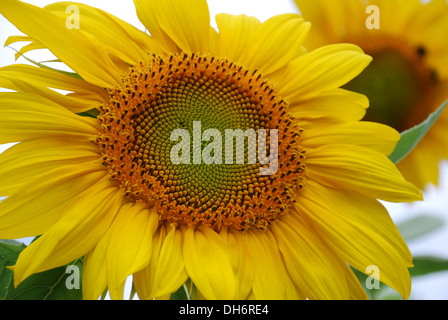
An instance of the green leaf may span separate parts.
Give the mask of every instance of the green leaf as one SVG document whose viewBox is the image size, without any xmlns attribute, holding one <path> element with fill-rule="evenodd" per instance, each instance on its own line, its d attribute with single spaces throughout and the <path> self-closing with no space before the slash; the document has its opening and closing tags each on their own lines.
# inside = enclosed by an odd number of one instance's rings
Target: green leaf
<svg viewBox="0 0 448 320">
<path fill-rule="evenodd" d="M 32 275 L 26 279 L 15 288 L 10 288 L 5 298 L 7 300 L 82 300 L 81 277 L 82 279 L 82 259 L 79 259 L 70 264 Z"/>
<path fill-rule="evenodd" d="M 352 267 L 351 268 L 358 279 L 360 283 L 370 300 L 403 300 L 401 296 L 394 290 L 382 282 L 379 282 L 379 287 L 377 288 L 368 289 L 366 285 L 367 282 L 370 282 L 369 276 L 362 272 Z"/>
<path fill-rule="evenodd" d="M 0 240 L 0 299 L 5 300 L 78 300 L 82 299 L 81 281 L 82 277 L 82 259 L 79 259 L 68 265 L 32 275 L 26 279 L 15 288 L 13 284 L 13 272 L 5 267 L 14 266 L 21 251 L 27 247 L 24 244 L 14 240 Z"/>
<path fill-rule="evenodd" d="M 197 299 L 197 295 L 196 288 L 192 281 L 189 278 L 175 293 L 171 294 L 170 299 L 171 300 L 195 300 Z"/>
<path fill-rule="evenodd" d="M 0 300 L 5 299 L 9 291 L 12 287 L 13 277 L 13 272 L 5 267 L 9 266 L 13 266 L 15 263 L 21 251 L 26 247 L 24 244 L 14 240 L 0 240 Z"/>
<path fill-rule="evenodd" d="M 6 239 L 0 239 L 0 244 L 7 244 L 15 246 L 27 247 L 26 246 L 25 244 L 21 242 L 16 240 Z"/>
<path fill-rule="evenodd" d="M 133 283 L 132 286 L 130 294 L 129 300 L 133 300 L 135 296 L 137 293 L 136 289 Z"/>
<path fill-rule="evenodd" d="M 444 271 L 448 271 L 448 260 L 443 258 L 428 256 L 418 256 L 413 258 L 414 267 L 409 269 L 411 277 L 426 275 L 431 273 Z"/>
<path fill-rule="evenodd" d="M 88 117 L 97 118 L 97 116 L 101 113 L 98 111 L 99 110 L 95 108 L 84 112 L 78 113 L 79 117 L 80 116 Z"/>
<path fill-rule="evenodd" d="M 175 293 L 171 294 L 170 299 L 171 300 L 188 300 L 188 297 L 187 292 L 185 286 L 186 285 L 182 285 Z"/>
<path fill-rule="evenodd" d="M 440 218 L 434 216 L 426 215 L 421 215 L 399 223 L 397 223 L 397 227 L 399 230 L 404 240 L 407 242 L 428 234 L 444 226 L 444 220 Z"/>
<path fill-rule="evenodd" d="M 396 164 L 408 155 L 421 140 L 426 134 L 431 127 L 438 118 L 448 103 L 447 101 L 443 104 L 423 122 L 416 126 L 401 133 L 401 138 L 397 144 L 396 148 L 389 157 L 391 161 L 392 161 Z"/>
</svg>

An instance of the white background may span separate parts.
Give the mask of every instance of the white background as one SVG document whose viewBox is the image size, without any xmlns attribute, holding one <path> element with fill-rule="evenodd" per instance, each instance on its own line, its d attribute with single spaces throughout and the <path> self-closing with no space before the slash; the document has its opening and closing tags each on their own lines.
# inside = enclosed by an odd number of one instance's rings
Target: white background
<svg viewBox="0 0 448 320">
<path fill-rule="evenodd" d="M 437 187 L 432 186 L 424 193 L 425 201 L 412 204 L 386 204 L 393 219 L 398 223 L 422 214 L 432 215 L 441 218 L 444 222 L 440 229 L 428 235 L 408 243 L 410 249 L 414 256 L 421 255 L 432 255 L 448 259 L 448 210 L 447 206 L 448 192 L 448 161 L 441 164 L 441 184 Z M 244 14 L 258 17 L 262 21 L 274 15 L 299 11 L 291 0 L 208 0 L 211 16 L 212 26 L 216 26 L 213 18 L 215 14 L 222 12 L 236 14 Z M 416 299 L 439 299 L 448 300 L 448 272 L 439 272 L 432 275 L 415 278 L 413 284 L 411 298 Z M 85 1 L 80 2 L 95 6 L 111 13 L 143 30 L 144 28 L 137 18 L 132 0 L 107 0 Z M 0 15 L 0 67 L 14 63 L 14 50 L 2 47 L 8 36 L 21 33 L 4 18 Z M 26 0 L 24 1 L 39 6 L 43 6 L 55 1 L 41 0 Z M 48 56 L 41 56 L 37 50 L 34 54 L 30 52 L 29 56 L 38 60 L 49 60 Z M 8 145 L 0 145 L 1 153 Z M 23 63 L 28 62 L 21 58 L 16 62 Z"/>
</svg>

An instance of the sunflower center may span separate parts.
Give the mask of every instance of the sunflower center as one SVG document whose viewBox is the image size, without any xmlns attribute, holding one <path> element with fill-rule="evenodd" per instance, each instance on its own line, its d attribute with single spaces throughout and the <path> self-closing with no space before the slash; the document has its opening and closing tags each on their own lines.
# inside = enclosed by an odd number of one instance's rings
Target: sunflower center
<svg viewBox="0 0 448 320">
<path fill-rule="evenodd" d="M 364 120 L 379 122 L 389 125 L 401 132 L 423 121 L 433 110 L 427 109 L 430 105 L 431 91 L 437 80 L 436 75 L 425 63 L 426 50 L 423 46 L 415 47 L 391 37 L 384 36 L 379 38 L 367 39 L 355 42 L 363 48 L 365 52 L 373 57 L 372 63 L 357 77 L 344 87 L 350 90 L 362 93 L 369 97 L 371 107 L 368 110 Z"/>
<path fill-rule="evenodd" d="M 145 201 L 156 207 L 162 221 L 190 226 L 201 224 L 218 231 L 225 227 L 232 227 L 242 231 L 252 226 L 263 230 L 287 210 L 294 198 L 294 192 L 301 187 L 304 173 L 304 152 L 300 144 L 301 130 L 294 126 L 292 117 L 287 112 L 288 104 L 277 96 L 275 92 L 257 71 L 250 71 L 223 59 L 192 54 L 176 54 L 164 58 L 153 56 L 150 61 L 132 67 L 122 86 L 109 90 L 110 101 L 101 108 L 98 118 L 104 132 L 97 137 L 96 142 L 103 152 L 104 163 L 108 168 L 111 178 L 119 182 L 126 197 L 132 201 Z"/>
</svg>

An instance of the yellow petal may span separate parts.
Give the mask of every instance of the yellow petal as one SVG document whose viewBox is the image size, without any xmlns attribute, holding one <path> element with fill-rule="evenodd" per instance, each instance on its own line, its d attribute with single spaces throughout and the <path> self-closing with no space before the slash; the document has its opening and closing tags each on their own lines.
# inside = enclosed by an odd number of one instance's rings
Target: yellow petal
<svg viewBox="0 0 448 320">
<path fill-rule="evenodd" d="M 61 136 L 50 139 L 37 139 L 29 140 L 16 144 L 0 154 L 0 179 L 2 182 L 0 185 L 0 195 L 6 196 L 11 195 L 14 190 L 35 179 L 43 180 L 39 177 L 63 165 L 86 164 L 97 161 L 99 164 L 101 156 L 99 149 L 90 141 Z"/>
<path fill-rule="evenodd" d="M 380 280 L 395 289 L 405 298 L 409 296 L 411 284 L 408 268 L 412 266 L 412 256 L 404 241 L 385 208 L 377 200 L 351 192 L 326 188 L 312 181 L 308 181 L 306 189 L 302 192 L 295 205 L 298 213 L 313 227 L 331 248 L 349 264 L 360 271 L 365 273 L 367 267 L 372 265 L 378 267 L 380 272 Z"/>
<path fill-rule="evenodd" d="M 78 201 L 73 201 L 65 209 L 64 214 L 58 222 L 40 237 L 29 245 L 25 250 L 21 252 L 16 264 L 14 274 L 14 282 L 16 286 L 31 274 L 40 272 L 64 265 L 84 255 L 94 248 L 109 227 L 122 202 L 122 195 L 118 188 L 107 178 L 86 189 L 82 197 L 75 198 Z"/>
<path fill-rule="evenodd" d="M 15 86 L 6 88 L 35 94 L 49 99 L 65 107 L 75 113 L 86 111 L 97 107 L 104 102 L 108 98 L 104 89 L 97 87 L 86 82 L 58 72 L 50 69 L 40 68 L 28 65 L 23 65 L 18 64 L 0 68 L 0 77 L 8 80 Z M 65 95 L 51 89 L 59 89 L 68 91 L 72 91 L 72 93 Z"/>
<path fill-rule="evenodd" d="M 0 95 L 0 103 L 2 107 L 0 109 L 0 143 L 18 142 L 19 141 L 45 136 L 55 136 L 62 135 L 82 137 L 89 139 L 93 139 L 98 132 L 98 124 L 96 119 L 78 116 L 59 105 L 47 99 L 33 94 L 23 93 L 2 92 Z"/>
<path fill-rule="evenodd" d="M 185 236 L 184 251 L 185 268 L 188 274 L 198 289 L 205 298 L 213 300 L 218 299 L 235 299 L 236 295 L 236 276 L 232 268 L 231 256 L 224 242 L 215 231 L 205 227 L 200 227 L 195 229 L 191 228 L 187 229 Z"/>
<path fill-rule="evenodd" d="M 369 105 L 369 99 L 364 95 L 339 88 L 324 92 L 308 100 L 297 102 L 290 104 L 290 113 L 296 118 L 300 125 L 304 122 L 308 122 L 312 125 L 316 123 L 316 120 L 324 118 L 326 119 L 330 119 L 334 122 L 358 121 L 362 119 L 366 113 L 366 109 Z"/>
<path fill-rule="evenodd" d="M 250 250 L 250 256 L 246 257 L 253 260 L 254 272 L 254 277 L 252 286 L 253 296 L 254 299 L 271 299 L 276 300 L 298 298 L 296 290 L 293 285 L 289 276 L 286 271 L 286 268 L 283 262 L 275 239 L 269 230 L 263 232 L 256 230 L 249 230 L 245 239 Z"/>
<path fill-rule="evenodd" d="M 3 0 L 0 9 L 0 13 L 24 33 L 37 40 L 44 45 L 61 60 L 88 82 L 101 87 L 110 87 L 120 82 L 120 73 L 107 55 L 107 54 L 94 39 L 83 32 L 82 29 L 68 29 L 66 25 L 66 20 L 59 18 L 47 10 L 16 0 Z"/>
<path fill-rule="evenodd" d="M 40 176 L 28 178 L 27 183 L 23 183 L 12 195 L 5 199 L 0 204 L 0 238 L 9 239 L 14 239 L 39 235 L 47 231 L 64 214 L 65 210 L 71 203 L 75 199 L 85 191 L 90 186 L 98 182 L 106 173 L 100 164 L 94 165 L 87 163 L 83 163 L 80 165 L 66 165 L 59 168 L 50 170 Z"/>
<path fill-rule="evenodd" d="M 58 16 L 65 21 L 71 17 L 72 13 L 66 11 L 69 6 L 74 5 L 78 7 L 81 16 L 80 21 L 80 28 L 85 32 L 94 37 L 106 49 L 108 53 L 117 57 L 128 64 L 136 64 L 141 60 L 145 60 L 148 54 L 155 53 L 156 48 L 148 35 L 122 20 L 104 11 L 85 4 L 73 2 L 57 2 L 44 7 Z"/>
<path fill-rule="evenodd" d="M 367 16 L 365 12 L 367 5 L 363 1 L 357 0 L 346 0 L 342 1 L 324 0 L 295 0 L 298 7 L 305 20 L 310 21 L 312 24 L 310 35 L 306 41 L 306 47 L 312 49 L 330 43 L 339 43 L 350 34 L 357 34 L 365 30 L 370 31 L 366 29 L 366 20 Z"/>
<path fill-rule="evenodd" d="M 246 67 L 259 70 L 265 76 L 269 75 L 285 66 L 293 59 L 304 53 L 303 41 L 307 34 L 311 24 L 304 21 L 299 15 L 293 14 L 285 14 L 275 16 L 260 24 L 257 19 L 247 17 L 243 15 L 235 16 L 221 14 L 217 16 L 216 20 L 220 31 L 220 40 L 221 52 L 229 54 L 228 58 L 241 63 Z"/>
<path fill-rule="evenodd" d="M 395 148 L 396 144 L 400 138 L 400 134 L 394 129 L 388 126 L 378 123 L 363 121 L 357 122 L 348 122 L 325 126 L 304 131 L 303 140 L 304 145 L 311 147 L 316 147 L 327 144 L 349 144 L 362 146 L 379 152 L 386 155 L 390 155 Z"/>
<path fill-rule="evenodd" d="M 405 180 L 394 164 L 384 155 L 380 153 L 364 147 L 346 144 L 334 144 L 321 146 L 315 149 L 309 149 L 307 153 L 307 169 L 308 175 L 311 179 L 340 190 L 353 190 L 369 197 L 392 202 L 407 202 L 411 201 L 422 200 L 422 194 L 414 185 Z"/>
<path fill-rule="evenodd" d="M 153 9 L 154 0 L 134 0 L 138 18 L 146 28 L 150 34 L 153 40 L 157 42 L 163 51 L 167 54 L 171 54 L 180 51 L 179 47 L 176 44 L 162 29 L 157 21 L 157 17 L 156 10 Z"/>
<path fill-rule="evenodd" d="M 160 251 L 168 232 L 165 224 L 161 224 L 158 229 L 155 233 L 152 240 L 152 245 L 151 260 L 148 266 L 141 270 L 136 272 L 133 276 L 133 283 L 135 288 L 138 295 L 141 300 L 152 300 L 155 298 L 153 286 L 158 281 L 155 277 L 155 271 L 157 267 L 159 256 Z M 182 264 L 183 266 L 183 259 Z"/>
<path fill-rule="evenodd" d="M 358 75 L 371 62 L 372 58 L 364 54 L 360 48 L 354 45 L 348 44 L 336 44 L 322 47 L 308 53 L 290 62 L 288 67 L 283 76 L 279 78 L 277 87 L 281 96 L 291 103 L 295 103 L 306 100 L 314 96 L 318 96 L 321 92 L 337 88 L 347 83 Z"/>
<path fill-rule="evenodd" d="M 28 36 L 25 35 L 21 36 L 11 36 L 7 38 L 4 45 L 5 47 L 17 42 L 21 42 L 26 41 L 24 42 L 32 41 L 32 39 Z"/>
<path fill-rule="evenodd" d="M 245 56 L 248 60 L 250 68 L 258 69 L 264 74 L 268 75 L 287 65 L 293 59 L 304 54 L 305 50 L 303 46 L 303 42 L 307 35 L 311 26 L 309 22 L 305 22 L 299 15 L 293 14 L 284 14 L 275 16 L 262 23 L 253 35 L 251 40 L 252 44 Z"/>
<path fill-rule="evenodd" d="M 35 50 L 42 49 L 46 49 L 45 45 L 44 45 L 38 41 L 30 38 L 30 40 L 33 40 L 32 42 L 20 48 L 20 49 L 15 55 L 15 60 L 17 60 L 26 53 Z"/>
<path fill-rule="evenodd" d="M 107 271 L 106 258 L 107 248 L 109 244 L 111 233 L 111 228 L 109 228 L 105 234 L 101 238 L 95 247 L 84 256 L 83 265 L 82 283 L 83 297 L 84 300 L 97 300 L 107 288 Z"/>
<path fill-rule="evenodd" d="M 158 297 L 173 293 L 178 288 L 186 281 L 188 277 L 185 270 L 183 258 L 183 247 L 185 230 L 182 228 L 173 228 L 167 235 L 160 250 L 156 268 L 155 269 L 155 274 L 153 290 L 153 296 Z"/>
<path fill-rule="evenodd" d="M 37 40 L 25 35 L 26 36 L 11 36 L 7 38 L 4 45 L 5 47 L 17 42 L 32 42 L 28 44 L 23 46 L 15 55 L 15 60 L 16 60 L 26 53 L 32 50 L 42 49 L 46 49 L 46 47 L 41 43 Z"/>
<path fill-rule="evenodd" d="M 277 221 L 272 225 L 272 231 L 277 241 L 284 260 L 290 275 L 296 285 L 303 291 L 307 298 L 319 300 L 323 299 L 338 300 L 350 298 L 350 292 L 346 278 L 346 273 L 352 273 L 344 261 L 339 259 L 327 245 L 322 242 L 320 238 L 307 223 L 297 216 L 293 218 L 289 215 L 286 215 L 283 220 Z M 363 292 L 359 283 L 358 284 L 358 292 Z M 367 298 L 365 294 L 359 298 Z"/>
<path fill-rule="evenodd" d="M 220 237 L 223 239 L 231 253 L 233 270 L 237 276 L 238 282 L 237 281 L 238 290 L 237 299 L 246 299 L 251 291 L 253 281 L 255 274 L 255 268 L 253 259 L 251 257 L 251 251 L 245 239 L 245 235 L 238 231 L 233 232 L 226 229 L 223 229 L 220 233 Z"/>
<path fill-rule="evenodd" d="M 155 40 L 163 42 L 173 50 L 173 42 L 183 51 L 197 53 L 195 52 L 209 53 L 209 38 L 212 34 L 210 24 L 210 17 L 207 2 L 203 0 L 175 1 L 176 0 L 135 0 L 137 12 L 141 20 Z M 172 40 L 166 40 L 167 37 Z"/>
<path fill-rule="evenodd" d="M 134 283 L 140 298 L 145 299 L 152 299 L 156 297 L 168 296 L 177 290 L 185 283 L 188 278 L 184 265 L 183 252 L 183 248 L 185 228 L 171 226 L 168 234 L 162 225 L 160 229 L 157 233 L 153 242 L 153 250 L 150 263 L 146 269 L 136 273 L 134 276 Z"/>
<path fill-rule="evenodd" d="M 154 209 L 148 209 L 146 204 L 127 203 L 121 207 L 111 227 L 112 231 L 109 245 L 107 251 L 108 287 L 112 299 L 123 299 L 123 293 L 125 281 L 128 276 L 144 268 L 149 262 L 151 257 L 152 243 L 152 238 L 158 224 L 158 216 Z"/>
<path fill-rule="evenodd" d="M 219 14 L 215 16 L 216 23 L 219 29 L 219 44 L 218 44 L 220 55 L 229 59 L 237 63 L 244 64 L 243 55 L 248 48 L 252 44 L 250 41 L 252 35 L 259 27 L 261 23 L 257 18 L 244 15 Z"/>
<path fill-rule="evenodd" d="M 403 176 L 422 190 L 430 183 L 437 185 L 439 178 L 439 165 L 441 160 L 448 158 L 446 153 L 447 151 L 448 143 L 444 143 L 442 137 L 447 133 L 442 131 L 438 136 L 433 127 L 431 130 L 408 155 L 397 164 L 397 168 L 402 172 Z M 443 127 L 443 131 L 447 128 Z M 441 125 L 439 122 L 437 125 Z"/>
</svg>

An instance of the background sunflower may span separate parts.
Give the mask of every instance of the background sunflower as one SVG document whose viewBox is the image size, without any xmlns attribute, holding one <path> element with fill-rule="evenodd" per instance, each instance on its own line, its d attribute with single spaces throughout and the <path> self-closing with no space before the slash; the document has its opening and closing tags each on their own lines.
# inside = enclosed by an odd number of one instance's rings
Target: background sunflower
<svg viewBox="0 0 448 320">
<path fill-rule="evenodd" d="M 436 109 L 448 96 L 448 82 L 446 78 L 448 50 L 446 35 L 448 28 L 448 3 L 444 0 L 395 0 L 387 1 L 365 0 L 342 0 L 338 1 L 316 0 L 294 0 L 305 19 L 310 21 L 313 26 L 305 44 L 310 48 L 330 43 L 355 43 L 374 58 L 372 64 L 356 79 L 346 86 L 351 90 L 364 93 L 369 97 L 371 105 L 364 119 L 387 123 L 401 132 L 421 121 L 416 119 Z M 448 115 L 446 109 L 428 133 L 410 154 L 397 165 L 405 177 L 422 189 L 426 189 L 424 208 L 418 204 L 396 208 L 401 214 L 394 215 L 405 219 L 409 217 L 409 212 L 415 210 L 415 214 L 422 213 L 439 213 L 441 219 L 446 220 L 446 179 L 446 160 L 440 164 L 440 172 L 438 172 L 439 160 L 447 157 L 446 135 L 448 136 L 446 122 Z M 367 12 L 367 8 L 372 5 L 379 11 L 374 21 L 380 23 L 374 28 L 367 28 L 374 11 Z M 439 230 L 439 243 L 444 243 L 448 234 L 446 230 Z M 432 250 L 422 250 L 421 254 L 429 254 Z M 447 253 L 442 250 L 439 254 L 446 257 Z M 439 179 L 440 189 L 434 188 Z M 393 111 L 391 106 L 398 106 Z M 418 78 L 418 83 L 413 81 Z"/>
<path fill-rule="evenodd" d="M 295 0 L 305 19 L 310 21 L 314 27 L 311 31 L 306 44 L 310 49 L 329 43 L 353 43 L 361 47 L 365 52 L 373 57 L 373 62 L 360 76 L 347 84 L 346 88 L 369 96 L 371 106 L 363 119 L 387 124 L 402 132 L 421 122 L 448 98 L 447 56 L 448 48 L 445 35 L 448 30 L 448 3 L 444 0 L 423 1 L 419 0 L 405 0 L 378 1 L 348 0 L 334 1 L 320 0 L 316 1 Z M 438 166 L 440 159 L 448 159 L 447 125 L 448 113 L 444 111 L 438 121 L 414 150 L 397 165 L 405 177 L 420 188 L 425 189 L 428 184 L 438 184 Z"/>
<path fill-rule="evenodd" d="M 212 17 L 215 13 L 226 12 L 236 14 L 243 13 L 256 16 L 262 21 L 273 15 L 288 12 L 297 12 L 291 1 L 278 1 L 278 2 L 254 0 L 242 2 L 248 6 L 243 8 L 240 1 L 230 1 L 208 0 Z M 443 199 L 443 195 L 448 195 L 446 182 L 448 178 L 442 181 L 439 190 L 431 189 L 427 190 L 425 196 L 426 201 L 421 204 L 413 205 L 412 208 L 408 205 L 391 205 L 391 213 L 396 212 L 395 216 L 399 220 L 408 218 L 413 215 L 412 211 L 418 214 L 423 209 L 437 210 L 443 211 L 436 205 L 436 200 Z M 127 21 L 141 29 L 143 29 L 135 15 L 133 8 L 132 1 L 95 1 L 95 6 L 107 11 Z M 17 30 L 10 25 L 3 17 L 0 17 L 1 30 L 6 30 L 3 26 L 7 26 L 10 31 L 2 33 L 1 37 L 18 34 Z M 0 52 L 0 67 L 14 63 L 3 58 L 4 53 L 11 58 L 11 50 L 7 48 L 2 48 Z M 424 242 L 419 242 L 414 248 L 411 242 L 410 247 L 413 252 L 421 252 L 428 253 Z M 37 61 L 51 60 L 52 58 L 47 56 L 42 57 L 30 53 L 30 57 Z M 26 2 L 40 6 L 43 6 L 54 1 L 42 1 L 36 0 Z M 427 291 L 437 295 L 429 298 L 444 299 L 448 299 L 448 297 L 441 296 L 441 293 L 434 293 L 434 286 Z M 448 278 L 446 283 L 441 281 L 439 277 L 436 283 L 444 289 L 448 284 Z M 413 290 L 419 295 L 424 292 L 415 287 L 415 282 Z M 437 243 L 447 243 L 442 239 L 437 239 Z M 448 254 L 447 252 L 439 251 L 433 253 L 442 254 Z M 20 63 L 27 63 L 22 57 Z M 0 42 L 4 42 L 6 39 L 0 38 Z M 444 172 L 448 172 L 442 170 L 442 177 L 444 176 Z M 82 2 L 89 3 L 89 1 L 79 1 Z M 417 296 L 415 298 L 426 298 Z"/>
</svg>

